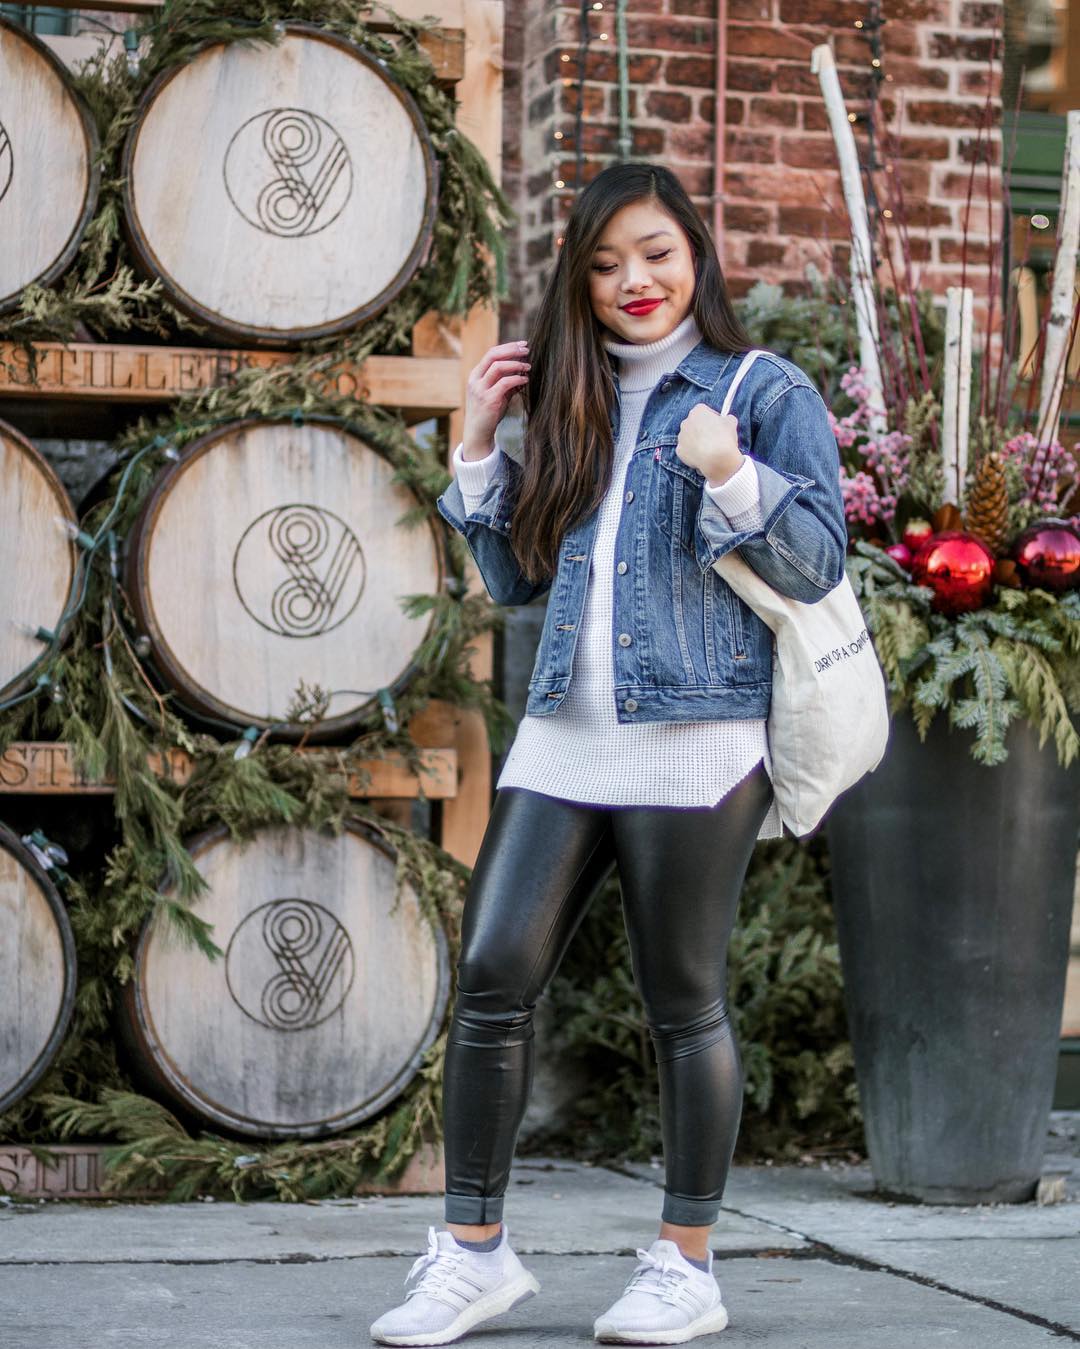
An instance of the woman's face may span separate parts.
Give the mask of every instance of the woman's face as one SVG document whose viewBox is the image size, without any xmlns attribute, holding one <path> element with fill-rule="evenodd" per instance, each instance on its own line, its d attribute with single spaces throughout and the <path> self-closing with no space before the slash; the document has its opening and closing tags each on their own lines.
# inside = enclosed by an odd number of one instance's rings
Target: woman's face
<svg viewBox="0 0 1080 1349">
<path fill-rule="evenodd" d="M 589 294 L 594 315 L 622 342 L 645 343 L 661 340 L 674 330 L 689 312 L 696 279 L 694 255 L 688 238 L 681 225 L 654 200 L 644 199 L 621 208 L 612 216 L 602 234 L 590 264 Z"/>
</svg>

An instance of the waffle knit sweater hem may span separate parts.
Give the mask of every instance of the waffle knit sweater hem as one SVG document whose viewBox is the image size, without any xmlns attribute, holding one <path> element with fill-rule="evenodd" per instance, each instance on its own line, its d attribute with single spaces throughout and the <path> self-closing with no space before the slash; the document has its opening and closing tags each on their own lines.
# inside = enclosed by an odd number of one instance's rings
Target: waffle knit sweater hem
<svg viewBox="0 0 1080 1349">
<path fill-rule="evenodd" d="M 571 683 L 557 712 L 541 717 L 523 716 L 498 779 L 496 788 L 520 787 L 569 801 L 594 805 L 705 808 L 718 804 L 760 762 L 772 773 L 764 719 L 632 724 L 619 723 L 615 711 L 612 630 L 614 551 L 626 475 L 648 393 L 702 340 L 692 313 L 667 337 L 645 345 L 604 340 L 605 349 L 618 360 L 621 416 L 610 487 L 600 505 L 583 618 L 579 631 Z M 705 488 L 735 529 L 752 529 L 761 525 L 758 483 L 752 460 L 746 458 L 736 473 L 720 486 Z M 468 510 L 478 504 L 503 452 L 497 444 L 485 459 L 464 461 L 460 444 L 454 452 L 453 467 Z M 769 838 L 783 835 L 775 799 L 757 837 Z"/>
</svg>

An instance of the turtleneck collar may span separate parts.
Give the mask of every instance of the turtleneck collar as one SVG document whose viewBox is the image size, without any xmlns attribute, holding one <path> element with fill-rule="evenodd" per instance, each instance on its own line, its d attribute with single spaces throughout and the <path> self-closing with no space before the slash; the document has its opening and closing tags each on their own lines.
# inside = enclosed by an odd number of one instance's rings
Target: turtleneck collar
<svg viewBox="0 0 1080 1349">
<path fill-rule="evenodd" d="M 621 391 L 632 392 L 646 388 L 651 389 L 662 375 L 673 370 L 703 339 L 691 310 L 668 336 L 649 343 L 618 342 L 613 338 L 603 338 L 602 343 L 604 349 L 618 360 L 619 383 Z"/>
</svg>

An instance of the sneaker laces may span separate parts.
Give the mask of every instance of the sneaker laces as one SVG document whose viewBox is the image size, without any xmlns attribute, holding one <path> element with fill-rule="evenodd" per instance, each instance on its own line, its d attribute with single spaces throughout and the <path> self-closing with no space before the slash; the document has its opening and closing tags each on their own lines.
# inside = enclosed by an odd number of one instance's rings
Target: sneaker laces
<svg viewBox="0 0 1080 1349">
<path fill-rule="evenodd" d="M 406 1300 L 421 1293 L 436 1299 L 440 1298 L 455 1275 L 466 1254 L 465 1250 L 441 1250 L 437 1240 L 435 1228 L 431 1225 L 428 1229 L 428 1243 L 426 1252 L 415 1260 L 405 1280 L 406 1286 L 414 1277 L 419 1276 L 415 1285 L 406 1292 Z"/>
<path fill-rule="evenodd" d="M 636 1253 L 640 1263 L 632 1275 L 626 1287 L 626 1292 L 639 1291 L 652 1294 L 673 1305 L 680 1305 L 678 1294 L 688 1279 L 688 1273 L 670 1260 L 657 1257 L 645 1249 L 638 1248 Z"/>
</svg>

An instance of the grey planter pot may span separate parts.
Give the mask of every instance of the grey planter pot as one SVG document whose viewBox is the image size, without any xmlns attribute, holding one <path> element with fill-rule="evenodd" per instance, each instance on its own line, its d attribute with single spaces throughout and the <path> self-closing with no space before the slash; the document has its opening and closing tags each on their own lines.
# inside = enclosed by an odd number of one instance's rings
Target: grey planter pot
<svg viewBox="0 0 1080 1349">
<path fill-rule="evenodd" d="M 1028 725 L 1015 723 L 1008 736 L 1008 762 L 989 769 L 970 758 L 968 733 L 949 732 L 940 714 L 923 744 L 905 713 L 893 720 L 891 745 L 881 766 L 836 804 L 826 826 L 832 861 L 832 881 L 848 1016 L 871 1166 L 878 1189 L 899 1196 L 940 1203 L 1017 1202 L 1032 1199 L 1039 1177 L 1057 1064 L 1080 815 L 1080 763 L 1062 770 L 1049 743 L 1042 751 Z"/>
</svg>

